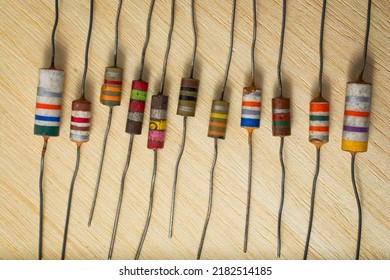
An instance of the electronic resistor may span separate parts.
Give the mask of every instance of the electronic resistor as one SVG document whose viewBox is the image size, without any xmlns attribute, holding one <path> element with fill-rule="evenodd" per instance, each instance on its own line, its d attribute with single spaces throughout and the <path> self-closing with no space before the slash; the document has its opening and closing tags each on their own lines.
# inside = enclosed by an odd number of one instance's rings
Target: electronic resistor
<svg viewBox="0 0 390 280">
<path fill-rule="evenodd" d="M 140 135 L 142 132 L 142 128 L 144 116 L 146 98 L 147 98 L 148 83 L 141 80 L 134 80 L 132 83 L 132 87 L 130 95 L 130 101 L 128 109 L 128 115 L 127 120 L 126 127 L 125 131 L 130 134 L 135 134 Z"/>
<path fill-rule="evenodd" d="M 77 143 L 84 143 L 89 141 L 89 133 L 91 122 L 91 103 L 83 97 L 72 102 L 71 120 L 70 133 L 70 140 Z"/>
<path fill-rule="evenodd" d="M 199 84 L 199 80 L 191 78 L 182 78 L 181 82 L 179 98 L 178 104 L 177 115 L 179 115 L 187 117 L 191 117 L 195 116 L 195 114 L 198 92 Z"/>
<path fill-rule="evenodd" d="M 253 85 L 243 88 L 242 102 L 241 119 L 241 127 L 251 129 L 260 127 L 261 103 L 261 89 L 257 88 Z"/>
<path fill-rule="evenodd" d="M 221 139 L 225 139 L 228 119 L 229 109 L 229 102 L 221 100 L 213 100 L 212 105 L 209 124 L 208 133 L 208 137 L 216 138 Z"/>
<path fill-rule="evenodd" d="M 282 137 L 291 135 L 290 109 L 290 100 L 289 98 L 281 97 L 276 97 L 272 99 L 272 130 L 273 136 L 278 136 Z"/>
<path fill-rule="evenodd" d="M 164 147 L 166 128 L 167 111 L 168 101 L 168 96 L 164 95 L 153 95 L 151 101 L 151 109 L 150 116 L 148 137 L 147 148 L 155 150 L 156 149 L 161 149 Z"/>
<path fill-rule="evenodd" d="M 61 112 L 61 107 L 64 84 L 64 71 L 53 68 L 47 69 L 39 69 L 39 79 L 37 92 L 34 128 L 34 134 L 37 135 L 52 137 L 59 136 Z"/>
<path fill-rule="evenodd" d="M 318 96 L 310 102 L 309 128 L 309 142 L 317 146 L 318 147 L 325 143 L 329 142 L 329 102 L 320 96 Z"/>
<path fill-rule="evenodd" d="M 347 84 L 346 92 L 344 116 L 342 139 L 342 150 L 352 152 L 350 153 L 362 152 L 366 152 L 368 147 L 368 138 L 371 106 L 372 84 L 370 83 L 366 83 L 362 80 L 355 82 L 351 82 Z"/>
<path fill-rule="evenodd" d="M 100 102 L 104 105 L 111 106 L 109 107 L 116 106 L 120 106 L 121 102 L 122 82 L 123 69 L 118 67 L 106 67 L 105 71 L 104 80 L 104 84 L 102 85 L 100 97 Z"/>
</svg>

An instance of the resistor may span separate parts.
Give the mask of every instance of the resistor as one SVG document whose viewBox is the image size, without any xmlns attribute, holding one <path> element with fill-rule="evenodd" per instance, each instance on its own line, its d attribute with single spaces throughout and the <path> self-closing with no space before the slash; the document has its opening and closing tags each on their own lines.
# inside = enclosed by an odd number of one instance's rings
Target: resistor
<svg viewBox="0 0 390 280">
<path fill-rule="evenodd" d="M 150 116 L 148 137 L 147 148 L 152 150 L 164 148 L 166 128 L 167 109 L 168 103 L 168 96 L 162 95 L 153 95 L 151 101 L 151 109 Z"/>
<path fill-rule="evenodd" d="M 184 117 L 193 117 L 195 116 L 195 112 L 198 93 L 199 84 L 199 80 L 191 78 L 182 78 L 181 82 L 179 98 L 177 111 L 177 115 L 180 115 Z"/>
<path fill-rule="evenodd" d="M 325 143 L 329 142 L 329 102 L 320 96 L 314 98 L 310 103 L 309 126 L 309 141 L 318 147 Z"/>
<path fill-rule="evenodd" d="M 102 85 L 100 97 L 100 101 L 103 105 L 110 106 L 120 106 L 121 102 L 122 82 L 123 69 L 118 67 L 106 67 L 105 71 L 104 80 L 104 84 Z"/>
<path fill-rule="evenodd" d="M 142 132 L 142 127 L 144 115 L 146 98 L 147 98 L 148 83 L 141 80 L 137 80 L 132 82 L 132 87 L 130 97 L 130 101 L 128 111 L 128 115 L 127 120 L 126 127 L 125 131 L 130 134 L 135 134 L 140 135 Z"/>
<path fill-rule="evenodd" d="M 261 100 L 261 89 L 260 89 L 253 85 L 243 88 L 242 102 L 241 117 L 241 121 L 240 123 L 241 127 L 249 129 L 260 128 Z"/>
<path fill-rule="evenodd" d="M 272 130 L 273 136 L 278 136 L 282 137 L 291 135 L 291 131 L 290 110 L 290 100 L 289 98 L 281 97 L 276 97 L 272 99 Z"/>
<path fill-rule="evenodd" d="M 70 131 L 70 140 L 77 143 L 84 143 L 89 141 L 89 133 L 91 122 L 91 103 L 82 96 L 81 98 L 72 102 L 71 120 Z"/>
<path fill-rule="evenodd" d="M 208 132 L 208 137 L 210 137 L 218 139 L 225 139 L 227 127 L 228 118 L 229 110 L 230 103 L 226 101 L 220 100 L 213 100 L 212 105 L 210 116 Z"/>
</svg>

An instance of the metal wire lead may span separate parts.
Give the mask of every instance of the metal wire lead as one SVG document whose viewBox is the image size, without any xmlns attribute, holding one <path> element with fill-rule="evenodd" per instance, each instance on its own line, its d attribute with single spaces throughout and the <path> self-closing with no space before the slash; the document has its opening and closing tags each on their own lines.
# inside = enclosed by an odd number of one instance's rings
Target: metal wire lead
<svg viewBox="0 0 390 280">
<path fill-rule="evenodd" d="M 253 147 L 253 143 L 252 139 L 253 134 L 253 130 L 248 131 L 248 137 L 249 151 L 248 172 L 248 187 L 247 196 L 246 217 L 245 226 L 244 243 L 243 252 L 246 253 L 247 251 L 248 240 L 249 226 L 250 210 L 251 198 L 252 178 L 252 167 Z"/>
<path fill-rule="evenodd" d="M 118 46 L 119 36 L 119 21 L 122 5 L 122 0 L 119 0 L 117 12 L 115 28 L 115 40 L 114 57 L 114 65 L 116 68 L 117 64 Z"/>
<path fill-rule="evenodd" d="M 319 93 L 320 97 L 322 97 L 323 85 L 323 47 L 324 29 L 325 23 L 326 9 L 327 1 L 325 0 L 323 0 L 322 13 L 321 22 L 320 33 L 319 52 L 320 61 L 319 72 Z"/>
<path fill-rule="evenodd" d="M 183 118 L 183 130 L 181 147 L 176 163 L 174 177 L 172 192 L 171 205 L 170 217 L 169 230 L 169 238 L 172 238 L 173 225 L 174 215 L 175 199 L 177 182 L 179 166 L 184 150 L 185 147 L 186 135 L 187 118 L 185 115 Z"/>
<path fill-rule="evenodd" d="M 253 0 L 253 36 L 251 48 L 251 73 L 252 81 L 256 80 L 255 79 L 255 48 L 257 37 L 257 9 L 256 0 Z"/>
<path fill-rule="evenodd" d="M 284 138 L 285 137 L 281 137 L 280 147 L 279 154 L 281 169 L 282 173 L 281 180 L 281 195 L 280 206 L 278 216 L 277 240 L 277 257 L 279 258 L 281 255 L 281 224 L 283 208 L 284 203 L 285 183 L 285 168 L 283 156 Z"/>
<path fill-rule="evenodd" d="M 282 21 L 281 33 L 280 42 L 279 56 L 277 69 L 278 83 L 278 88 L 279 96 L 282 97 L 282 87 L 281 68 L 282 60 L 284 44 L 284 38 L 286 22 L 286 0 L 283 0 L 283 4 Z"/>
<path fill-rule="evenodd" d="M 90 9 L 89 26 L 86 44 L 85 53 L 85 59 L 83 75 L 82 79 L 81 92 L 81 96 L 84 97 L 85 97 L 85 83 L 87 74 L 88 66 L 88 62 L 89 48 L 92 31 L 93 21 L 93 10 L 94 0 L 90 0 Z"/>
<path fill-rule="evenodd" d="M 88 227 L 90 227 L 92 222 L 95 208 L 99 189 L 100 182 L 103 166 L 107 141 L 111 125 L 113 111 L 113 107 L 111 106 L 110 105 L 108 120 L 106 129 L 105 133 L 102 147 L 101 156 L 98 173 L 98 175 L 95 187 L 94 196 L 90 211 L 90 214 L 88 222 Z"/>
<path fill-rule="evenodd" d="M 43 187 L 44 167 L 44 163 L 45 155 L 47 148 L 48 141 L 49 137 L 44 137 L 44 142 L 41 154 L 40 168 L 39 185 L 39 195 L 40 199 L 39 206 L 39 232 L 38 253 L 38 259 L 42 261 L 42 256 L 43 226 L 43 217 L 44 213 L 43 212 L 44 208 L 44 204 L 43 199 L 44 201 Z"/>
<path fill-rule="evenodd" d="M 54 67 L 55 55 L 55 35 L 58 23 L 59 18 L 58 1 L 59 0 L 55 0 L 55 20 L 53 26 L 51 37 L 51 67 L 55 68 Z"/>
<path fill-rule="evenodd" d="M 224 77 L 224 81 L 223 82 L 221 96 L 220 100 L 223 100 L 224 98 L 225 91 L 231 63 L 233 49 L 234 39 L 234 30 L 235 22 L 236 4 L 236 0 L 233 0 L 232 16 L 231 23 L 230 41 L 230 45 L 228 57 L 227 65 Z"/>
<path fill-rule="evenodd" d="M 163 64 L 163 68 L 161 80 L 158 95 L 162 95 L 163 93 L 165 81 L 165 79 L 167 67 L 168 58 L 170 50 L 171 44 L 172 35 L 174 26 L 174 20 L 175 4 L 175 0 L 172 0 L 171 3 L 171 16 L 170 21 L 171 19 L 170 25 L 167 42 L 167 46 L 164 58 Z"/>
<path fill-rule="evenodd" d="M 146 35 L 142 52 L 141 58 L 140 77 L 139 79 L 142 80 L 143 75 L 144 67 L 146 52 L 148 45 L 150 37 L 150 32 L 151 20 L 153 12 L 154 4 L 155 4 L 155 0 L 152 0 L 150 4 L 147 21 L 146 30 Z"/>
<path fill-rule="evenodd" d="M 362 211 L 361 204 L 358 191 L 357 188 L 355 178 L 355 161 L 356 153 L 352 153 L 351 156 L 351 179 L 358 210 L 358 232 L 357 239 L 356 252 L 355 259 L 359 261 L 360 253 L 360 249 L 362 230 Z"/>
<path fill-rule="evenodd" d="M 191 64 L 191 69 L 190 78 L 193 78 L 195 65 L 195 61 L 197 49 L 197 33 L 195 19 L 195 0 L 192 0 L 191 3 L 191 12 L 192 24 L 194 41 L 193 52 Z"/>
<path fill-rule="evenodd" d="M 153 208 L 153 204 L 154 190 L 156 177 L 157 171 L 157 154 L 158 150 L 156 148 L 154 151 L 154 156 L 153 173 L 151 183 L 150 194 L 149 203 L 149 207 L 146 222 L 142 236 L 136 253 L 135 260 L 138 260 L 141 252 L 142 250 L 143 244 L 145 240 L 148 229 L 150 222 Z"/>
<path fill-rule="evenodd" d="M 369 34 L 370 30 L 371 14 L 371 0 L 368 0 L 367 15 L 366 30 L 364 47 L 363 56 L 363 60 L 361 69 L 360 74 L 360 78 L 363 79 L 363 75 L 365 70 L 367 60 L 368 44 Z"/>
<path fill-rule="evenodd" d="M 213 197 L 214 176 L 214 172 L 217 161 L 218 155 L 218 138 L 214 138 L 214 158 L 210 173 L 210 181 L 209 198 L 208 209 L 207 214 L 202 233 L 200 244 L 198 249 L 197 258 L 199 260 L 201 256 L 204 242 L 207 229 L 211 214 Z"/>
<path fill-rule="evenodd" d="M 315 173 L 312 186 L 311 203 L 310 208 L 310 212 L 308 229 L 305 247 L 304 255 L 303 259 L 306 260 L 308 255 L 310 240 L 312 228 L 314 213 L 315 200 L 316 188 L 317 183 L 320 169 L 320 149 L 318 146 L 316 149 L 316 166 Z"/>
<path fill-rule="evenodd" d="M 67 209 L 67 213 L 66 216 L 64 233 L 63 238 L 62 251 L 61 256 L 61 260 L 65 259 L 66 250 L 67 238 L 68 230 L 70 215 L 73 192 L 73 191 L 79 168 L 80 158 L 80 151 L 81 145 L 77 145 L 77 155 L 75 168 L 70 187 L 69 194 Z"/>
<path fill-rule="evenodd" d="M 114 224 L 112 234 L 109 251 L 108 255 L 108 259 L 111 260 L 115 243 L 116 234 L 119 221 L 121 207 L 123 198 L 125 183 L 127 173 L 130 163 L 131 156 L 133 143 L 134 139 L 134 134 L 131 134 L 130 137 L 129 145 L 128 149 L 126 162 L 122 175 L 120 191 L 118 200 L 117 207 Z"/>
</svg>

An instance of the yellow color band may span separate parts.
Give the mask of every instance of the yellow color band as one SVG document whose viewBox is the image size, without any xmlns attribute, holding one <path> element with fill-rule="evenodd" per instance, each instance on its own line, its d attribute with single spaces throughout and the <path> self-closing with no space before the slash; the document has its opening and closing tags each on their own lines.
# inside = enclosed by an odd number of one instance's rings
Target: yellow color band
<svg viewBox="0 0 390 280">
<path fill-rule="evenodd" d="M 227 114 L 211 113 L 210 117 L 212 118 L 227 119 L 228 119 L 228 114 Z"/>
<path fill-rule="evenodd" d="M 342 140 L 342 147 L 341 145 L 342 150 L 346 151 L 355 152 L 366 152 L 368 147 L 368 143 L 366 142 L 352 141 L 346 140 Z"/>
</svg>

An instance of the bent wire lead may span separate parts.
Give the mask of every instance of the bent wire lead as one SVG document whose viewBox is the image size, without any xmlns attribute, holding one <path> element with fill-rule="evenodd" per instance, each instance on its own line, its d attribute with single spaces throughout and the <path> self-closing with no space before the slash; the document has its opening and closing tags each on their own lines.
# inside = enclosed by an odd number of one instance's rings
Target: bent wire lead
<svg viewBox="0 0 390 280">
<path fill-rule="evenodd" d="M 146 27 L 146 34 L 141 57 L 140 76 L 138 80 L 133 80 L 128 111 L 127 122 L 125 132 L 130 134 L 130 137 L 128 149 L 125 166 L 122 174 L 120 190 L 115 217 L 109 249 L 108 259 L 112 259 L 115 242 L 116 234 L 118 227 L 119 220 L 124 191 L 126 176 L 130 163 L 133 143 L 135 135 L 140 135 L 142 132 L 142 128 L 144 116 L 145 104 L 147 96 L 148 82 L 143 81 L 144 66 L 146 53 L 149 41 L 151 20 L 154 8 L 155 0 L 151 0 L 148 15 Z"/>
<path fill-rule="evenodd" d="M 278 97 L 272 98 L 272 130 L 273 136 L 277 136 L 281 138 L 279 152 L 279 157 L 281 168 L 282 173 L 281 178 L 281 197 L 279 211 L 278 215 L 277 238 L 277 257 L 279 258 L 281 254 L 281 225 L 283 209 L 284 200 L 285 184 L 285 168 L 283 155 L 284 141 L 284 137 L 291 135 L 290 114 L 290 99 L 283 97 L 282 85 L 281 70 L 282 57 L 283 55 L 284 38 L 286 22 L 286 0 L 283 0 L 282 24 L 281 31 L 280 44 L 278 64 L 277 68 L 278 82 Z"/>
<path fill-rule="evenodd" d="M 75 168 L 70 187 L 64 231 L 62 247 L 61 259 L 64 260 L 66 255 L 67 238 L 70 215 L 73 191 L 79 167 L 81 147 L 83 143 L 89 142 L 89 133 L 91 122 L 91 104 L 85 97 L 85 85 L 88 67 L 88 58 L 90 41 L 92 32 L 93 20 L 93 12 L 94 0 L 90 0 L 90 5 L 89 26 L 87 36 L 85 51 L 85 57 L 84 68 L 81 87 L 81 97 L 78 99 L 72 102 L 71 120 L 70 131 L 70 140 L 76 143 L 77 150 L 76 163 Z"/>
<path fill-rule="evenodd" d="M 362 230 L 362 211 L 361 204 L 355 178 L 355 159 L 358 152 L 366 152 L 368 148 L 368 141 L 370 118 L 371 109 L 372 87 L 372 83 L 366 83 L 363 78 L 367 60 L 368 44 L 371 16 L 371 0 L 368 1 L 366 24 L 366 30 L 363 54 L 363 60 L 359 77 L 355 82 L 350 82 L 347 84 L 346 91 L 345 105 L 343 127 L 342 138 L 342 142 L 341 146 L 342 150 L 350 152 L 351 156 L 351 179 L 358 210 L 358 229 L 356 250 L 355 259 L 358 260 L 360 256 L 360 250 Z"/>
<path fill-rule="evenodd" d="M 247 252 L 249 228 L 250 208 L 251 199 L 252 179 L 252 165 L 253 143 L 252 139 L 253 133 L 255 129 L 260 127 L 261 101 L 261 96 L 262 92 L 261 89 L 256 87 L 255 82 L 255 49 L 257 29 L 256 2 L 256 0 L 253 0 L 252 6 L 253 12 L 253 36 L 251 48 L 251 84 L 248 86 L 243 88 L 242 102 L 241 119 L 240 125 L 247 130 L 248 134 L 249 155 L 248 174 L 248 185 L 247 196 L 246 215 L 245 224 L 244 239 L 243 252 L 246 253 Z"/>
<path fill-rule="evenodd" d="M 181 148 L 177 160 L 175 168 L 172 191 L 171 208 L 170 213 L 169 232 L 168 234 L 169 238 L 172 238 L 174 215 L 175 202 L 177 182 L 180 161 L 182 157 L 185 147 L 186 136 L 187 126 L 187 117 L 194 117 L 195 115 L 196 105 L 198 93 L 199 84 L 199 80 L 195 79 L 194 78 L 195 61 L 197 48 L 197 34 L 195 20 L 195 0 L 191 0 L 191 13 L 193 34 L 194 38 L 193 51 L 191 65 L 191 70 L 189 78 L 182 78 L 181 82 L 179 98 L 177 111 L 177 115 L 183 116 L 183 130 Z"/>
<path fill-rule="evenodd" d="M 323 0 L 321 22 L 320 32 L 319 49 L 320 64 L 319 71 L 319 95 L 310 102 L 309 129 L 309 142 L 316 146 L 316 165 L 312 188 L 310 211 L 308 229 L 303 260 L 306 260 L 308 255 L 311 234 L 314 214 L 316 187 L 320 169 L 320 150 L 323 144 L 327 143 L 329 140 L 329 102 L 322 97 L 323 91 L 323 41 L 327 0 Z"/>
<path fill-rule="evenodd" d="M 42 258 L 43 236 L 44 193 L 43 186 L 45 155 L 49 138 L 59 136 L 60 128 L 61 107 L 64 84 L 64 71 L 55 68 L 55 35 L 59 19 L 58 0 L 55 0 L 55 17 L 51 37 L 51 63 L 49 68 L 43 68 L 39 69 L 39 79 L 37 91 L 35 116 L 34 125 L 34 134 L 43 137 L 43 147 L 41 153 L 40 167 L 39 184 L 39 225 L 38 258 L 40 261 Z"/>
<path fill-rule="evenodd" d="M 152 96 L 148 137 L 147 148 L 153 150 L 154 154 L 153 166 L 153 170 L 150 191 L 149 205 L 146 222 L 136 254 L 135 259 L 139 259 L 149 226 L 152 214 L 153 206 L 153 200 L 155 183 L 157 172 L 157 151 L 164 148 L 166 125 L 168 101 L 168 96 L 164 95 L 164 88 L 167 65 L 171 44 L 172 36 L 174 25 L 175 4 L 175 0 L 171 0 L 171 8 L 170 25 L 168 34 L 167 45 L 164 59 L 159 91 L 158 94 Z"/>
<path fill-rule="evenodd" d="M 211 110 L 208 132 L 208 137 L 214 138 L 214 157 L 213 162 L 210 173 L 210 179 L 209 198 L 208 209 L 204 225 L 200 242 L 198 249 L 197 258 L 199 260 L 201 256 L 208 225 L 210 219 L 212 207 L 213 198 L 214 178 L 214 172 L 217 161 L 218 153 L 218 139 L 225 139 L 228 119 L 229 109 L 229 102 L 224 101 L 224 96 L 230 68 L 232 56 L 234 39 L 235 14 L 236 12 L 236 0 L 232 0 L 232 5 L 231 29 L 230 34 L 230 44 L 227 64 L 223 82 L 220 100 L 213 100 Z"/>
<path fill-rule="evenodd" d="M 104 83 L 101 88 L 100 101 L 103 105 L 109 106 L 109 112 L 106 130 L 104 136 L 98 173 L 95 189 L 88 222 L 88 226 L 90 227 L 92 222 L 98 194 L 101 177 L 103 166 L 105 154 L 106 145 L 111 125 L 113 110 L 114 106 L 120 106 L 121 102 L 122 83 L 122 79 L 123 69 L 117 66 L 118 49 L 119 35 L 119 22 L 122 5 L 122 0 L 119 0 L 118 5 L 116 18 L 115 31 L 114 63 L 113 66 L 108 67 L 107 66 L 105 70 Z"/>
</svg>

